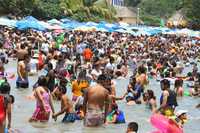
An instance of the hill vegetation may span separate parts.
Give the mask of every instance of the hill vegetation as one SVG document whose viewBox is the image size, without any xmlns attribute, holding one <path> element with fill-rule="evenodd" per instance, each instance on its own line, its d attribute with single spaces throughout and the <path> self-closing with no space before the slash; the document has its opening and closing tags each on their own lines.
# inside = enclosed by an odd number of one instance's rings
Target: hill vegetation
<svg viewBox="0 0 200 133">
<path fill-rule="evenodd" d="M 31 15 L 39 19 L 61 18 L 68 17 L 72 18 L 79 21 L 100 21 L 104 20 L 110 22 L 112 22 L 116 20 L 115 16 L 116 12 L 114 8 L 107 3 L 106 0 L 0 0 L 0 12 L 3 12 L 7 14 L 11 13 L 16 16 L 24 16 Z M 177 11 L 181 10 L 184 14 L 185 18 L 190 22 L 192 28 L 196 28 L 196 27 L 200 29 L 200 0 L 124 0 L 126 6 L 130 6 L 141 9 L 140 17 L 146 25 L 159 25 L 161 18 L 166 20 L 172 16 Z"/>
<path fill-rule="evenodd" d="M 106 0 L 5 0 L 0 0 L 0 10 L 3 12 L 7 13 L 11 13 L 16 16 L 24 16 L 31 15 L 39 19 L 61 18 L 68 17 L 81 21 L 98 21 L 105 20 L 110 22 L 115 20 L 115 9 L 108 4 L 107 4 Z"/>
</svg>

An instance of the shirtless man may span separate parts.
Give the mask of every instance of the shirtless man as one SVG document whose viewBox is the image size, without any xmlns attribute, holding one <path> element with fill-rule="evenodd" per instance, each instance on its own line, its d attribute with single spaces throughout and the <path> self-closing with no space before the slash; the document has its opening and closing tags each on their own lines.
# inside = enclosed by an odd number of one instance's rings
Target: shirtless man
<svg viewBox="0 0 200 133">
<path fill-rule="evenodd" d="M 27 54 L 26 56 L 25 54 L 24 59 L 23 61 L 19 61 L 18 64 L 17 69 L 18 77 L 16 83 L 17 88 L 21 87 L 22 88 L 28 88 L 29 84 L 28 79 L 28 64 L 30 60 L 30 58 Z"/>
<path fill-rule="evenodd" d="M 25 55 L 29 54 L 28 53 L 28 51 L 26 49 L 24 44 L 21 44 L 20 48 L 17 52 L 17 56 L 18 62 L 24 60 Z"/>
<path fill-rule="evenodd" d="M 139 74 L 136 79 L 137 83 L 141 85 L 143 89 L 144 92 L 144 90 L 146 85 L 149 83 L 148 78 L 146 72 L 146 70 L 144 66 L 140 66 L 138 69 L 138 74 Z"/>
<path fill-rule="evenodd" d="M 84 101 L 83 106 L 85 119 L 84 120 L 84 125 L 90 127 L 100 126 L 104 124 L 106 121 L 106 117 L 108 113 L 109 99 L 109 90 L 106 89 L 106 83 L 105 85 L 106 76 L 104 75 L 100 75 L 97 80 L 97 84 L 94 86 L 88 88 L 86 92 L 85 90 L 84 97 Z"/>
</svg>

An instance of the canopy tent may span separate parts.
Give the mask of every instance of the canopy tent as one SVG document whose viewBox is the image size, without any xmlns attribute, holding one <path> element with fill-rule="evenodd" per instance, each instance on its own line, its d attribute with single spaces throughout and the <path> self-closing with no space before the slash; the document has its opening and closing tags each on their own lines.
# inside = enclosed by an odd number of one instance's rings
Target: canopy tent
<svg viewBox="0 0 200 133">
<path fill-rule="evenodd" d="M 172 34 L 188 36 L 193 37 L 199 37 L 200 35 L 200 31 L 195 31 L 187 29 L 171 29 L 164 27 L 155 27 L 140 25 L 141 26 L 130 25 L 126 23 L 108 23 L 104 21 L 98 22 L 100 23 L 92 22 L 80 22 L 76 21 L 66 18 L 60 20 L 54 19 L 50 20 L 46 22 L 42 21 L 39 21 L 35 18 L 31 16 L 27 16 L 22 20 L 16 21 L 18 20 L 10 20 L 6 18 L 0 18 L 0 25 L 4 25 L 10 27 L 15 27 L 21 30 L 30 28 L 36 30 L 43 31 L 47 29 L 50 30 L 56 30 L 56 33 L 64 32 L 66 30 L 77 30 L 88 31 L 92 31 L 113 32 L 127 33 L 131 34 L 135 36 L 146 35 L 154 35 L 162 33 L 163 34 Z"/>
<path fill-rule="evenodd" d="M 38 20 L 31 16 L 29 16 L 27 17 L 22 20 L 16 22 L 16 27 L 21 30 L 27 29 L 30 28 L 42 31 L 46 30 L 45 29 L 45 27 L 40 24 Z"/>
<path fill-rule="evenodd" d="M 56 19 L 52 19 L 48 21 L 47 22 L 51 25 L 61 25 L 64 24 Z"/>
<path fill-rule="evenodd" d="M 0 18 L 0 25 L 11 27 L 16 27 L 16 22 L 18 21 L 8 19 L 6 18 Z"/>
<path fill-rule="evenodd" d="M 81 27 L 77 27 L 77 28 L 73 30 L 84 31 L 96 31 L 96 27 L 91 27 L 83 26 L 79 26 Z"/>
</svg>

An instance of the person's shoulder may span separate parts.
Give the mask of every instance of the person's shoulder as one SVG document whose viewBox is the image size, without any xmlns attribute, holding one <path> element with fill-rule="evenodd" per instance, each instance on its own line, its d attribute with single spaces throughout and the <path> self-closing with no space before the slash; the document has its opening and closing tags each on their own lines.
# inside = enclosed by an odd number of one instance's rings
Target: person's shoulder
<svg viewBox="0 0 200 133">
<path fill-rule="evenodd" d="M 165 95 L 169 95 L 169 92 L 166 90 L 164 90 L 163 93 Z"/>
</svg>

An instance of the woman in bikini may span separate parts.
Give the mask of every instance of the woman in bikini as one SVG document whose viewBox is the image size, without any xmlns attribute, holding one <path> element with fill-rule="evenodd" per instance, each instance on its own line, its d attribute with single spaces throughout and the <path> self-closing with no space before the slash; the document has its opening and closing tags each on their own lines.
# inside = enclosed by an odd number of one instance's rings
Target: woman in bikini
<svg viewBox="0 0 200 133">
<path fill-rule="evenodd" d="M 43 122 L 47 122 L 49 119 L 49 117 L 52 110 L 52 113 L 54 113 L 54 110 L 52 102 L 52 98 L 49 91 L 47 87 L 47 82 L 45 76 L 41 76 L 40 78 L 39 76 L 38 82 L 38 86 L 34 91 L 34 95 L 36 99 L 36 108 L 32 116 L 29 121 L 30 122 L 36 122 L 38 121 Z"/>
</svg>

